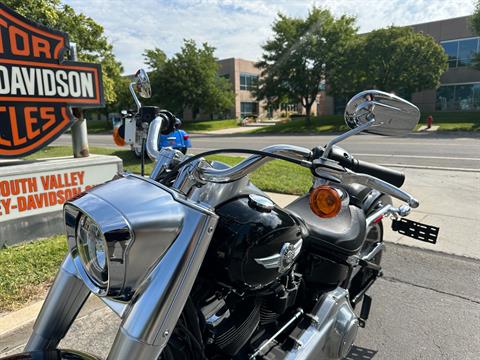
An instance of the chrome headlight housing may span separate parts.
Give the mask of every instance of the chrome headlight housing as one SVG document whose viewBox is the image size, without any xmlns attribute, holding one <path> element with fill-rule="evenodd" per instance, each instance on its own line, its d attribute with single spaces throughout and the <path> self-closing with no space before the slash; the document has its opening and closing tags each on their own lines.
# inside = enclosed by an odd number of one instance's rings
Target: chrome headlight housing
<svg viewBox="0 0 480 360">
<path fill-rule="evenodd" d="M 91 218 L 83 214 L 82 214 L 78 222 L 76 239 L 78 252 L 83 265 L 93 281 L 103 288 L 106 288 L 108 284 L 108 275 L 107 246 L 106 241 L 100 228 Z"/>
<path fill-rule="evenodd" d="M 152 181 L 132 175 L 125 175 L 107 183 L 89 190 L 64 205 L 64 215 L 69 249 L 78 275 L 89 289 L 96 295 L 113 297 L 119 300 L 129 300 L 151 269 L 165 253 L 179 234 L 185 219 L 185 208 L 168 191 Z"/>
<path fill-rule="evenodd" d="M 79 275 L 90 290 L 100 296 L 121 296 L 125 275 L 125 262 L 127 249 L 133 238 L 129 225 L 118 212 L 106 203 L 98 200 L 92 208 L 83 209 L 68 203 L 64 206 L 64 213 L 69 249 Z M 84 194 L 83 199 L 88 199 L 88 194 Z M 93 205 L 91 197 L 88 205 Z"/>
</svg>

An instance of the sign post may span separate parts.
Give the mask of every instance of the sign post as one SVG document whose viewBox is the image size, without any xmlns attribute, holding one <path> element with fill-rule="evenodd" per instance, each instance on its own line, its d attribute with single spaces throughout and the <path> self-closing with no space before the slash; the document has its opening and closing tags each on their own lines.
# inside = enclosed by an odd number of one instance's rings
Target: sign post
<svg viewBox="0 0 480 360">
<path fill-rule="evenodd" d="M 87 124 L 85 119 L 83 115 L 83 110 L 80 108 L 74 108 L 74 115 L 76 119 L 74 123 L 71 128 L 71 136 L 72 140 L 73 156 L 76 158 L 89 156 L 88 138 L 87 131 Z M 71 55 L 71 61 L 78 61 L 78 56 L 76 43 L 70 43 Z"/>
</svg>

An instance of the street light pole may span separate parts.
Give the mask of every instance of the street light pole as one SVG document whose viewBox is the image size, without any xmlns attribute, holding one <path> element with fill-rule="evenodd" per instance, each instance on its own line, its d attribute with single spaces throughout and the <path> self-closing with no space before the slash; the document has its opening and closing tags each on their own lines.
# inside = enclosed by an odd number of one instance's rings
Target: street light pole
<svg viewBox="0 0 480 360">
<path fill-rule="evenodd" d="M 89 151 L 87 129 L 87 124 L 85 119 L 83 116 L 83 110 L 79 108 L 72 109 L 75 121 L 71 128 L 72 145 L 73 151 L 73 156 L 76 158 L 85 157 L 89 157 Z M 71 60 L 76 61 L 78 60 L 77 47 L 75 43 L 70 43 L 71 50 L 70 55 Z"/>
</svg>

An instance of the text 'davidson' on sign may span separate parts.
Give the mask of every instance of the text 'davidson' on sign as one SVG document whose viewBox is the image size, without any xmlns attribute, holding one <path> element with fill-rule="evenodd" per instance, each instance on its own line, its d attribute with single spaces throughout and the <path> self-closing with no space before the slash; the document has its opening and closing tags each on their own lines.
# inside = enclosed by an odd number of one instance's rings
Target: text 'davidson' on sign
<svg viewBox="0 0 480 360">
<path fill-rule="evenodd" d="M 20 157 L 32 153 L 51 142 L 71 126 L 74 120 L 71 107 L 98 107 L 104 105 L 101 68 L 98 64 L 74 62 L 67 60 L 70 48 L 67 34 L 43 26 L 27 19 L 0 3 L 0 158 Z"/>
</svg>

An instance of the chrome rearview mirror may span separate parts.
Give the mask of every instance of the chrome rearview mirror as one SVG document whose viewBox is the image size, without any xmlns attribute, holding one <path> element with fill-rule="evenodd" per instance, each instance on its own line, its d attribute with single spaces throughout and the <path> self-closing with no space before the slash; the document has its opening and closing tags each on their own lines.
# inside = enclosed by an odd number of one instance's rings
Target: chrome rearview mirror
<svg viewBox="0 0 480 360">
<path fill-rule="evenodd" d="M 139 69 L 135 75 L 135 82 L 136 88 L 139 94 L 142 98 L 150 98 L 151 96 L 151 87 L 148 75 L 144 69 Z"/>
<path fill-rule="evenodd" d="M 420 111 L 415 105 L 393 94 L 388 93 L 376 90 L 368 90 L 355 95 L 347 104 L 344 115 L 346 124 L 352 129 L 361 128 L 367 132 L 382 135 L 388 135 L 395 136 L 404 135 L 412 131 L 418 123 L 420 116 Z"/>
<path fill-rule="evenodd" d="M 141 104 L 135 92 L 134 87 L 135 87 L 137 91 L 142 98 L 151 98 L 151 87 L 148 75 L 144 69 L 140 69 L 135 73 L 134 81 L 130 83 L 129 88 L 132 96 L 138 109 L 141 109 Z"/>
</svg>

